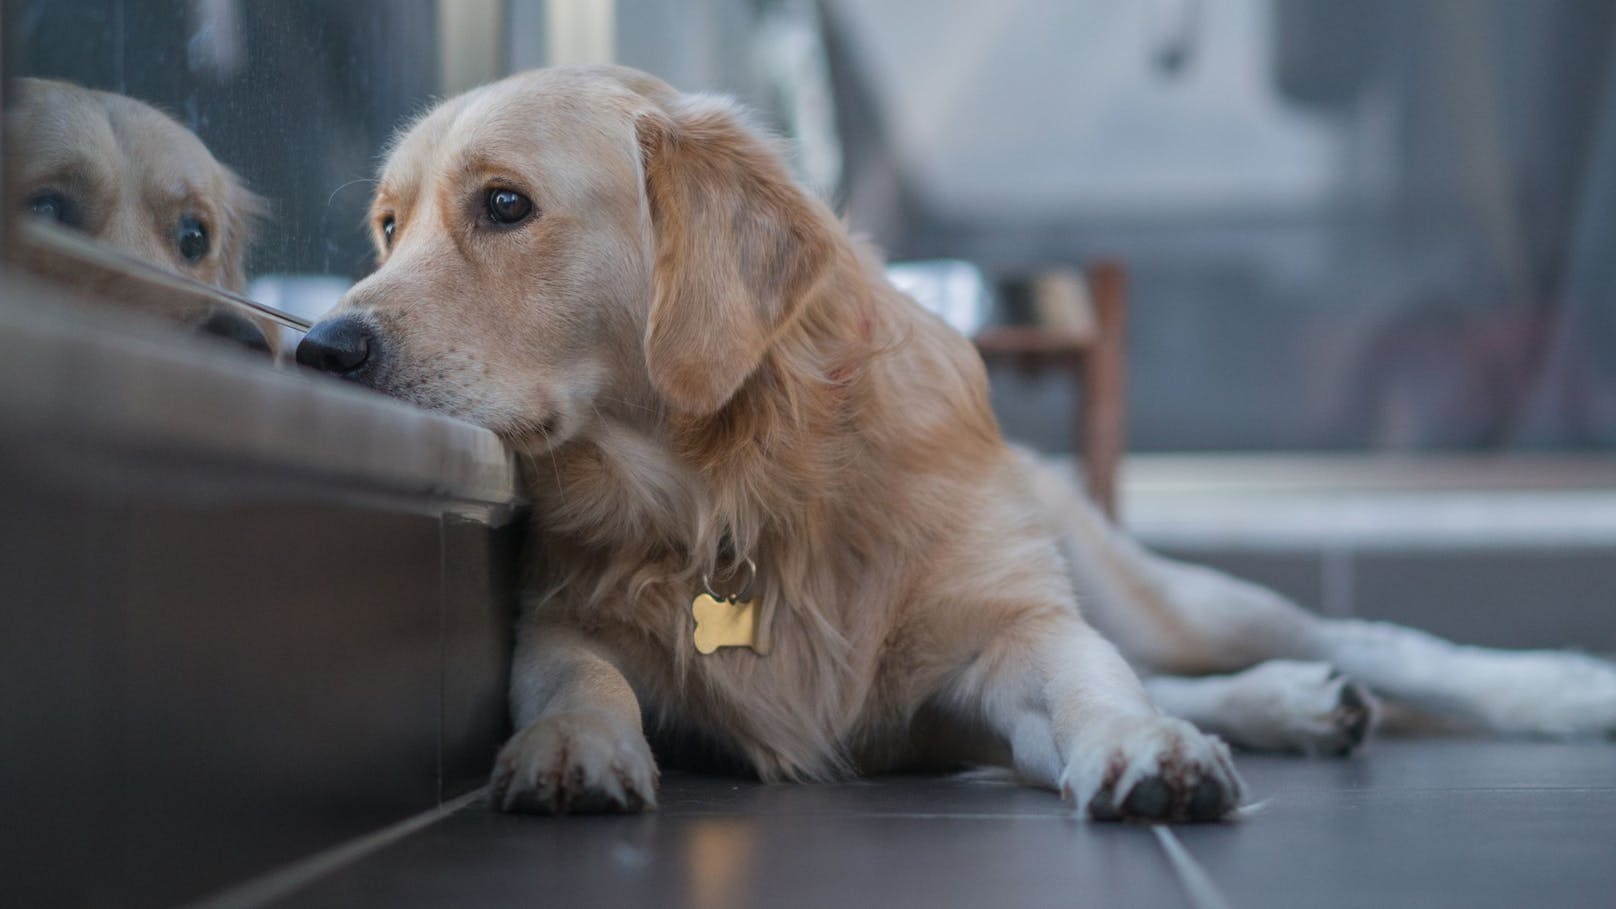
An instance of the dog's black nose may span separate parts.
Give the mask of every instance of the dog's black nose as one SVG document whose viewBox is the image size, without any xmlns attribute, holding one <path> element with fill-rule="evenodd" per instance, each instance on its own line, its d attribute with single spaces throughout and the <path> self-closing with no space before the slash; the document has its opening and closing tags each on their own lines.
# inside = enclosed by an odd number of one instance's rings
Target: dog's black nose
<svg viewBox="0 0 1616 909">
<path fill-rule="evenodd" d="M 271 352 L 267 338 L 259 327 L 243 316 L 225 309 L 219 309 L 211 313 L 199 326 L 201 331 L 235 342 L 247 348 L 267 354 Z"/>
<path fill-rule="evenodd" d="M 297 348 L 296 359 L 298 363 L 325 372 L 347 376 L 359 370 L 371 358 L 375 340 L 370 328 L 362 320 L 349 316 L 343 316 L 318 323 L 308 332 Z"/>
</svg>

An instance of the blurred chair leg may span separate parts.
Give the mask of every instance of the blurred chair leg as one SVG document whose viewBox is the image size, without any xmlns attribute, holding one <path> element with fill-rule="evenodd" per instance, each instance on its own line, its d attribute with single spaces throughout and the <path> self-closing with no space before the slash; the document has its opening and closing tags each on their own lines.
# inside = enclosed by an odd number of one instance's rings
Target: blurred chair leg
<svg viewBox="0 0 1616 909">
<path fill-rule="evenodd" d="M 1082 455 L 1088 493 L 1114 522 L 1118 517 L 1118 493 L 1120 462 L 1127 443 L 1126 406 L 1126 320 L 1127 274 L 1123 264 L 1112 260 L 1094 262 L 1087 270 L 1097 329 L 1095 344 L 1084 355 L 1081 366 L 1083 393 L 1079 450 Z"/>
</svg>

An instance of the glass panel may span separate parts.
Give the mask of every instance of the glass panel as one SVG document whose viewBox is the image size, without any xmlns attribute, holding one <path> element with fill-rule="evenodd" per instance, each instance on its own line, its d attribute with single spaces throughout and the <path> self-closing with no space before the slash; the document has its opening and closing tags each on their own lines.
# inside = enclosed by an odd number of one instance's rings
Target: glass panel
<svg viewBox="0 0 1616 909">
<path fill-rule="evenodd" d="M 41 223 L 64 227 L 148 264 L 309 316 L 317 315 L 371 265 L 372 254 L 363 225 L 375 157 L 399 122 L 425 104 L 439 85 L 436 0 L 335 4 L 318 0 L 145 2 L 134 0 L 17 0 L 5 4 L 9 93 L 6 144 L 8 214 L 23 215 L 19 238 L 25 245 Z M 217 306 L 158 293 L 140 302 L 121 283 L 115 288 L 129 308 L 154 310 L 183 323 L 230 322 Z M 20 257 L 35 270 L 84 283 L 85 267 L 58 244 Z M 106 291 L 114 280 L 93 281 Z M 226 334 L 246 331 L 223 324 Z"/>
</svg>

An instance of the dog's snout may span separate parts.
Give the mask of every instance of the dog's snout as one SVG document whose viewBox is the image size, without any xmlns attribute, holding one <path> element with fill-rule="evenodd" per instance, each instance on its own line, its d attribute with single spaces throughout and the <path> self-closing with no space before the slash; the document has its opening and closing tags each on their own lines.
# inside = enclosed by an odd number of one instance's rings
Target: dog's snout
<svg viewBox="0 0 1616 909">
<path fill-rule="evenodd" d="M 375 335 L 367 324 L 356 317 L 344 316 L 317 323 L 297 346 L 296 357 L 298 363 L 324 372 L 348 376 L 358 371 L 373 357 L 377 344 Z"/>
<path fill-rule="evenodd" d="M 201 331 L 235 342 L 247 348 L 267 354 L 272 351 L 263 331 L 248 319 L 231 311 L 220 309 L 211 313 L 199 326 Z"/>
</svg>

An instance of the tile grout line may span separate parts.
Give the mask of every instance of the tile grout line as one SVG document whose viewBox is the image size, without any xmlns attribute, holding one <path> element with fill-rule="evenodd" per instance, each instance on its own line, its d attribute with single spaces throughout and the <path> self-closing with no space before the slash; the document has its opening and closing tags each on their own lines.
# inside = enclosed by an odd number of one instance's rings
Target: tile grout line
<svg viewBox="0 0 1616 909">
<path fill-rule="evenodd" d="M 487 795 L 486 786 L 440 804 L 435 808 L 410 817 L 371 833 L 281 867 L 214 894 L 186 904 L 186 909 L 253 909 L 283 899 L 324 877 L 453 814 Z"/>
<path fill-rule="evenodd" d="M 1232 909 L 1231 905 L 1199 863 L 1189 853 L 1169 827 L 1162 825 L 1153 825 L 1152 830 L 1186 894 L 1193 909 Z"/>
</svg>

